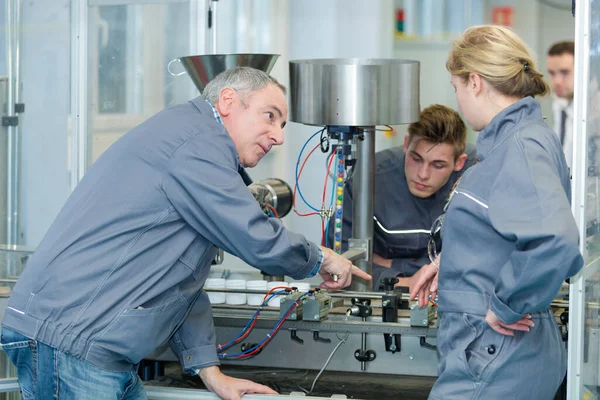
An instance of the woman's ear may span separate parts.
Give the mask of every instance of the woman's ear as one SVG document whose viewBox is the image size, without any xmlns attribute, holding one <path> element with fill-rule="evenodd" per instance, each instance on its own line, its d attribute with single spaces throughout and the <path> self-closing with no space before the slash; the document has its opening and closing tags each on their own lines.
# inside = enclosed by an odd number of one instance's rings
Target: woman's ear
<svg viewBox="0 0 600 400">
<path fill-rule="evenodd" d="M 480 94 L 483 89 L 483 79 L 479 74 L 475 73 L 470 73 L 467 85 L 471 92 L 473 92 L 476 96 Z"/>
</svg>

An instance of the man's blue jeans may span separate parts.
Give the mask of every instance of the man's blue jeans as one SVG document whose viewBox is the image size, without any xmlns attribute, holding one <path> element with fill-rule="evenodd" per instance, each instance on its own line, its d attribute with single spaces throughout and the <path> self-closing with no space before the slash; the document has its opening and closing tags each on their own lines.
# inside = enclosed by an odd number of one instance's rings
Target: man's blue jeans
<svg viewBox="0 0 600 400">
<path fill-rule="evenodd" d="M 116 372 L 106 371 L 58 350 L 24 336 L 3 326 L 0 346 L 8 356 L 17 369 L 17 374 L 23 399 L 98 400 L 112 400 L 119 399 L 136 400 L 147 399 L 143 385 L 137 374 L 133 372 Z"/>
</svg>

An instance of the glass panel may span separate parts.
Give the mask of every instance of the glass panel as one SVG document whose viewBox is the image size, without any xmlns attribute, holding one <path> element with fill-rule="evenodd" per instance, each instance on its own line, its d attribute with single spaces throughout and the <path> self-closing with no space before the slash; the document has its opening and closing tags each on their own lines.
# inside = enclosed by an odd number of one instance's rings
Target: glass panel
<svg viewBox="0 0 600 400">
<path fill-rule="evenodd" d="M 89 7 L 89 34 L 88 53 L 89 87 L 88 167 L 119 137 L 155 113 L 171 105 L 184 102 L 191 98 L 193 86 L 188 76 L 172 76 L 167 69 L 168 62 L 177 57 L 189 54 L 189 14 L 190 6 L 188 2 L 169 2 L 164 4 L 134 4 L 95 6 Z"/>
<path fill-rule="evenodd" d="M 591 0 L 590 28 L 589 71 L 587 130 L 586 134 L 588 150 L 587 155 L 587 173 L 585 206 L 586 226 L 586 241 L 584 281 L 583 348 L 583 352 L 581 360 L 581 399 L 594 398 L 599 394 L 600 376 L 600 271 L 600 205 L 600 94 L 599 86 L 600 78 L 600 0 Z"/>
</svg>

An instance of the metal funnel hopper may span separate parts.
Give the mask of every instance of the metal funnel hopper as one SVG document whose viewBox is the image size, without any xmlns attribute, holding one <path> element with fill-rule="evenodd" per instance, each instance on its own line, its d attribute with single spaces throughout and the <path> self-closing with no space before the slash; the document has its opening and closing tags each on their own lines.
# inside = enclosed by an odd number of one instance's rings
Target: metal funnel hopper
<svg viewBox="0 0 600 400">
<path fill-rule="evenodd" d="M 207 83 L 214 78 L 220 73 L 235 66 L 246 66 L 261 70 L 269 74 L 279 55 L 275 54 L 214 54 L 212 55 L 198 55 L 181 57 L 172 61 L 169 64 L 169 72 L 171 64 L 175 61 L 179 60 L 197 88 L 202 93 Z M 184 73 L 174 74 L 170 72 L 174 75 L 180 75 Z"/>
</svg>

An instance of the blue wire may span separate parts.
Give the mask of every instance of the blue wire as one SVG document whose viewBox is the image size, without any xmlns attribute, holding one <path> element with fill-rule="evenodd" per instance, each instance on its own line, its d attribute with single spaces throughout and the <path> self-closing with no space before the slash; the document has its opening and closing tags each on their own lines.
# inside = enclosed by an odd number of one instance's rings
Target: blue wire
<svg viewBox="0 0 600 400">
<path fill-rule="evenodd" d="M 283 316 L 277 323 L 275 326 L 269 333 L 262 341 L 251 348 L 244 351 L 240 353 L 232 354 L 217 354 L 221 357 L 224 358 L 233 357 L 231 358 L 236 357 L 247 354 L 259 347 L 271 338 L 276 326 L 283 320 Z M 285 312 L 284 316 L 295 307 L 295 303 L 290 306 L 290 308 Z M 300 299 L 309 293 L 310 292 L 307 292 L 300 296 L 298 300 Z"/>
<path fill-rule="evenodd" d="M 301 191 L 299 183 L 298 175 L 298 171 L 301 158 L 303 152 L 306 147 L 311 140 L 316 136 L 322 133 L 325 129 L 325 127 L 312 135 L 304 144 L 300 152 L 299 153 L 296 165 L 295 172 L 295 180 L 296 186 L 298 193 L 305 204 L 311 209 L 316 212 L 320 211 L 308 203 L 305 199 Z"/>
<path fill-rule="evenodd" d="M 272 335 L 276 327 L 283 321 L 286 314 L 293 309 L 298 301 L 302 298 L 311 292 L 306 292 L 297 299 L 295 303 L 290 306 L 284 315 L 275 325 L 275 326 L 269 333 L 262 341 L 251 348 L 239 353 L 233 354 L 218 354 L 219 357 L 223 358 L 227 358 L 232 357 L 232 358 L 240 356 L 245 355 L 253 351 L 259 347 L 272 337 Z"/>
<path fill-rule="evenodd" d="M 336 174 L 334 173 L 332 186 L 331 191 L 330 209 L 333 206 L 335 197 L 336 185 Z M 325 234 L 325 247 L 329 247 L 328 244 L 328 234 L 329 226 L 331 219 L 331 218 L 327 221 L 325 229 L 326 236 Z M 338 150 L 336 150 L 332 155 L 334 158 Z M 336 166 L 334 166 L 334 171 L 336 170 Z"/>
<path fill-rule="evenodd" d="M 274 297 L 286 293 L 286 290 L 280 290 L 275 292 L 269 296 L 266 300 L 264 300 L 260 307 L 254 314 L 242 330 L 238 334 L 238 335 L 229 342 L 219 348 L 218 353 L 232 346 L 237 339 L 242 336 L 246 329 L 250 326 L 252 321 L 261 311 L 263 306 L 264 306 Z"/>
</svg>

